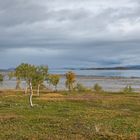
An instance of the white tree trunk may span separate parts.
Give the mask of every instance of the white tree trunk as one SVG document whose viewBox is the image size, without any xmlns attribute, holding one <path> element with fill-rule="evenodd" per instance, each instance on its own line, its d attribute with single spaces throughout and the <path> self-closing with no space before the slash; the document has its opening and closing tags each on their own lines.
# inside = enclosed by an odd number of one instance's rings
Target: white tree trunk
<svg viewBox="0 0 140 140">
<path fill-rule="evenodd" d="M 38 84 L 37 95 L 40 96 L 40 84 Z"/>
<path fill-rule="evenodd" d="M 32 98 L 33 94 L 32 83 L 30 81 L 30 94 L 29 98 L 30 106 L 33 107 Z"/>
</svg>

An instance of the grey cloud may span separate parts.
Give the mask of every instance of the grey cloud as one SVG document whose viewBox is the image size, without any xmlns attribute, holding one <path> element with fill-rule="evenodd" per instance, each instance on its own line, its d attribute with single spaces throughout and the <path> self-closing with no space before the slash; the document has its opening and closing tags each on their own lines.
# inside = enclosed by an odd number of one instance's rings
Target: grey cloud
<svg viewBox="0 0 140 140">
<path fill-rule="evenodd" d="M 139 39 L 140 35 L 140 18 L 139 14 L 140 10 L 140 4 L 138 0 L 117 0 L 115 3 L 114 0 L 93 0 L 70 0 L 72 1 L 64 0 L 42 0 L 38 1 L 30 0 L 3 0 L 5 1 L 0 0 L 0 60 L 1 66 L 14 65 L 23 61 L 26 61 L 34 63 L 48 63 L 52 66 L 55 62 L 58 65 L 66 64 L 67 65 L 98 65 L 123 65 L 128 62 L 132 63 L 140 61 L 139 58 L 139 47 L 140 43 Z"/>
<path fill-rule="evenodd" d="M 10 26 L 11 27 L 21 24 L 26 23 L 26 24 L 30 24 L 34 22 L 44 20 L 44 18 L 46 15 L 45 7 L 30 3 L 26 1 L 20 0 L 9 1 L 5 0 L 7 1 L 1 1 L 0 6 L 1 4 L 0 9 L 1 7 L 0 14 L 0 26 L 4 27 L 5 25 L 6 27 L 6 28 Z"/>
</svg>

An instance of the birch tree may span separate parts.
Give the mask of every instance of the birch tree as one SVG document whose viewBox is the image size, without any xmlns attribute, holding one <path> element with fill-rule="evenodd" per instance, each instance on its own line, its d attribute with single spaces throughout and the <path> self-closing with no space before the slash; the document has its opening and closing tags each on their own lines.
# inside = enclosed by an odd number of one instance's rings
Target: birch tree
<svg viewBox="0 0 140 140">
<path fill-rule="evenodd" d="M 52 74 L 50 75 L 49 76 L 49 83 L 53 85 L 55 87 L 55 91 L 57 91 L 57 86 L 60 80 L 60 76 L 56 74 Z"/>
<path fill-rule="evenodd" d="M 40 86 L 43 85 L 44 81 L 47 79 L 48 75 L 48 67 L 46 66 L 38 66 L 36 69 L 36 73 L 33 78 L 33 84 L 36 88 L 37 86 L 37 95 L 40 96 Z"/>
<path fill-rule="evenodd" d="M 16 70 L 17 75 L 22 79 L 26 81 L 27 85 L 28 85 L 30 90 L 30 94 L 29 98 L 30 106 L 33 107 L 32 99 L 33 95 L 33 89 L 32 84 L 34 76 L 35 78 L 36 71 L 36 67 L 35 66 L 30 64 L 23 63 L 17 67 Z"/>
</svg>

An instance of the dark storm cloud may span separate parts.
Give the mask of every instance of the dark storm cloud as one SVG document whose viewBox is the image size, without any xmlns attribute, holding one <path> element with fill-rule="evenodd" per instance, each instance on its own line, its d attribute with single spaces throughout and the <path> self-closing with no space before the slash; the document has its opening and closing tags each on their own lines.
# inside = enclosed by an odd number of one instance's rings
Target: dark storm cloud
<svg viewBox="0 0 140 140">
<path fill-rule="evenodd" d="M 3 0 L 5 1 L 0 0 L 0 66 L 4 67 L 8 67 L 10 65 L 16 65 L 19 63 L 24 61 L 38 64 L 47 63 L 52 66 L 57 64 L 57 66 L 68 65 L 79 65 L 89 66 L 93 65 L 97 66 L 110 65 L 123 65 L 128 62 L 131 64 L 138 63 L 139 59 L 139 50 L 140 41 L 139 43 L 140 33 L 140 4 L 139 0 L 119 0 L 115 2 L 112 0 L 105 1 L 107 0 L 70 0 L 72 1 L 64 0 L 42 0 L 38 1 L 32 0 Z"/>
</svg>

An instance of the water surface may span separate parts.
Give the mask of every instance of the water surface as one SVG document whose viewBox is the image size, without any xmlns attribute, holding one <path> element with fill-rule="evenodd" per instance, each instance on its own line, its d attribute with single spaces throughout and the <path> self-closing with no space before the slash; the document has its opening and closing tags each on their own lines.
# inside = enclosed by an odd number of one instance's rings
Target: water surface
<svg viewBox="0 0 140 140">
<path fill-rule="evenodd" d="M 76 73 L 77 77 L 77 83 L 80 83 L 86 86 L 87 87 L 92 88 L 96 82 L 97 83 L 100 84 L 103 88 L 104 90 L 111 91 L 118 91 L 122 90 L 125 86 L 130 85 L 135 89 L 133 90 L 140 91 L 140 70 L 72 70 Z M 6 77 L 2 85 L 0 85 L 0 88 L 13 89 L 14 89 L 16 85 L 16 79 L 10 80 L 7 78 Z M 69 71 L 70 70 L 62 69 L 52 69 L 54 70 L 50 70 L 50 73 L 60 74 L 64 75 L 65 73 Z M 58 86 L 58 89 L 65 89 L 65 76 L 61 76 L 61 78 L 60 82 Z M 26 87 L 25 86 L 25 82 L 23 80 L 21 84 L 22 88 Z M 46 82 L 45 81 L 45 85 L 48 86 Z M 53 88 L 52 86 L 51 88 Z"/>
<path fill-rule="evenodd" d="M 100 76 L 111 77 L 109 76 L 113 77 L 111 76 L 116 77 L 140 77 L 140 70 L 71 70 L 71 71 L 75 72 L 77 76 L 78 75 L 93 76 Z M 70 70 L 64 69 L 54 69 L 50 70 L 50 73 L 64 74 L 68 71 L 70 71 Z"/>
</svg>

